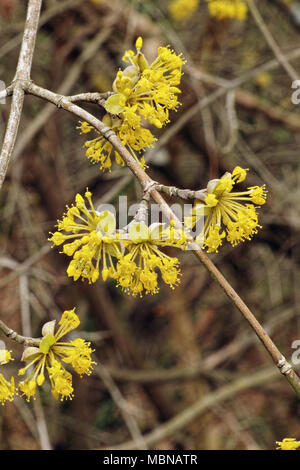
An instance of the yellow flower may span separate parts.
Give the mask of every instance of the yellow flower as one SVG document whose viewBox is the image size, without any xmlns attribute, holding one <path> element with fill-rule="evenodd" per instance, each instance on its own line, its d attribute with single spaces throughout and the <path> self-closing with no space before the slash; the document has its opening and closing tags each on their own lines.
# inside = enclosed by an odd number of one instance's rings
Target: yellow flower
<svg viewBox="0 0 300 470">
<path fill-rule="evenodd" d="M 2 374 L 1 372 L 0 374 L 0 402 L 3 406 L 4 405 L 6 401 L 12 401 L 14 397 L 15 392 L 15 388 L 14 379 L 15 378 L 11 377 L 10 382 L 6 380 Z M 3 365 L 8 363 L 8 362 L 14 360 L 11 356 L 11 351 L 4 350 L 0 350 L 0 365 Z"/>
<path fill-rule="evenodd" d="M 271 74 L 267 72 L 264 72 L 255 77 L 255 84 L 260 87 L 262 88 L 267 86 L 270 85 L 270 84 L 272 80 L 272 76 Z"/>
<path fill-rule="evenodd" d="M 284 438 L 282 442 L 275 441 L 278 446 L 276 449 L 277 450 L 296 450 L 300 447 L 300 443 L 298 440 L 297 442 L 295 438 Z"/>
<path fill-rule="evenodd" d="M 6 401 L 12 401 L 14 397 L 15 392 L 15 388 L 14 379 L 15 378 L 11 377 L 10 382 L 6 380 L 2 374 L 1 372 L 0 374 L 0 402 L 3 406 L 4 405 Z M 4 350 L 0 350 L 0 365 L 3 365 L 14 359 L 11 356 L 11 351 Z"/>
<path fill-rule="evenodd" d="M 244 0 L 206 0 L 208 3 L 208 8 L 211 16 L 216 18 L 220 20 L 226 18 L 235 18 L 239 20 L 243 20 L 246 18 L 248 9 L 246 4 Z"/>
<path fill-rule="evenodd" d="M 6 380 L 2 374 L 0 372 L 0 401 L 3 406 L 6 401 L 12 401 L 14 397 L 15 391 L 14 379 L 12 376 L 10 382 L 6 381 Z"/>
<path fill-rule="evenodd" d="M 112 258 L 117 258 L 121 252 L 120 247 L 119 239 L 116 233 L 116 223 L 115 216 L 107 210 L 100 213 L 96 212 L 91 201 L 91 193 L 86 191 L 85 196 L 89 204 L 88 208 L 82 196 L 77 194 L 75 200 L 75 206 L 68 208 L 61 221 L 58 221 L 58 230 L 48 239 L 56 245 L 60 245 L 64 243 L 63 249 L 63 253 L 73 258 L 67 270 L 67 275 L 77 281 L 81 276 L 82 280 L 87 279 L 90 283 L 94 283 L 99 278 L 100 262 L 102 263 L 102 276 L 103 280 L 115 276 L 115 270 Z"/>
<path fill-rule="evenodd" d="M 185 250 L 187 242 L 187 234 L 183 231 L 174 228 L 175 223 L 171 221 L 170 226 L 166 228 L 163 224 L 152 224 L 149 228 L 143 223 L 134 221 L 129 224 L 128 229 L 116 230 L 116 220 L 114 215 L 108 211 L 98 212 L 94 209 L 91 199 L 91 194 L 87 191 L 85 195 L 89 202 L 88 209 L 83 198 L 79 193 L 75 199 L 75 206 L 68 208 L 62 220 L 57 223 L 58 231 L 54 233 L 50 239 L 55 245 L 63 245 L 63 253 L 73 258 L 67 270 L 67 274 L 75 280 L 80 278 L 88 280 L 90 284 L 96 282 L 100 271 L 105 282 L 109 277 L 116 280 L 118 285 L 125 291 L 134 295 L 141 294 L 144 290 L 148 293 L 158 293 L 158 282 L 156 268 L 160 271 L 163 281 L 172 288 L 178 284 L 180 273 L 178 259 L 168 256 L 162 252 L 159 247 L 170 246 Z M 76 362 L 74 357 L 73 366 Z M 102 264 L 100 269 L 100 260 Z"/>
<path fill-rule="evenodd" d="M 246 177 L 247 170 L 237 167 L 231 173 L 226 173 L 222 178 L 210 181 L 207 186 L 205 201 L 196 201 L 190 216 L 185 218 L 185 227 L 192 228 L 201 223 L 201 230 L 196 239 L 197 243 L 206 248 L 208 252 L 217 252 L 225 237 L 233 246 L 246 239 L 250 240 L 253 235 L 257 233 L 258 223 L 258 218 L 254 204 L 261 205 L 265 203 L 267 192 L 264 184 L 261 188 L 257 186 L 249 187 L 247 191 L 239 192 L 232 192 L 233 186 L 237 183 L 243 181 Z"/>
<path fill-rule="evenodd" d="M 143 38 L 139 37 L 136 42 L 136 55 L 131 49 L 125 52 L 123 60 L 130 63 L 123 71 L 119 70 L 113 84 L 113 94 L 105 102 L 106 113 L 103 119 L 103 123 L 112 129 L 142 167 L 146 166 L 141 152 L 152 146 L 156 140 L 151 131 L 142 125 L 142 118 L 146 119 L 149 123 L 159 128 L 169 122 L 169 111 L 178 109 L 179 103 L 177 97 L 181 90 L 177 87 L 181 80 L 183 59 L 168 47 L 159 47 L 158 56 L 150 66 L 141 51 Z M 94 163 L 100 163 L 101 170 L 110 169 L 114 157 L 117 164 L 124 165 L 123 159 L 113 148 L 112 144 L 108 141 L 95 129 L 84 122 L 80 122 L 81 133 L 87 133 L 93 130 L 97 133 L 97 137 L 85 143 L 87 157 Z"/>
<path fill-rule="evenodd" d="M 105 170 L 110 170 L 112 163 L 112 158 L 114 157 L 117 163 L 124 166 L 124 162 L 119 153 L 115 151 L 111 143 L 99 132 L 92 126 L 88 125 L 88 123 L 80 121 L 80 126 L 76 127 L 81 130 L 81 133 L 87 133 L 93 130 L 93 131 L 99 136 L 91 140 L 86 141 L 84 145 L 87 148 L 86 153 L 86 157 L 90 159 L 94 163 L 100 163 L 100 169 Z M 119 133 L 119 129 L 121 125 L 121 121 L 115 117 L 114 118 L 107 114 L 102 119 L 103 123 L 113 129 L 114 132 L 120 137 Z"/>
<path fill-rule="evenodd" d="M 36 394 L 36 385 L 40 386 L 44 383 L 45 377 L 45 369 L 47 370 L 51 385 L 52 393 L 55 398 L 68 399 L 73 399 L 72 375 L 66 371 L 60 361 L 71 364 L 75 371 L 81 376 L 84 374 L 90 375 L 93 364 L 96 364 L 91 359 L 92 350 L 89 343 L 80 338 L 67 342 L 61 342 L 60 339 L 68 333 L 79 326 L 80 321 L 74 309 L 63 313 L 57 330 L 55 333 L 55 320 L 48 322 L 43 326 L 42 333 L 43 337 L 39 347 L 29 347 L 24 350 L 23 356 L 23 360 L 30 362 L 27 366 L 19 370 L 19 375 L 24 375 L 27 369 L 34 365 L 33 369 L 24 381 L 20 382 L 19 388 L 28 401 Z"/>
<path fill-rule="evenodd" d="M 142 39 L 138 37 L 137 44 L 137 53 L 135 54 L 131 51 L 127 51 L 124 56 L 123 60 L 132 64 L 123 71 L 119 71 L 113 86 L 114 91 L 120 95 L 121 99 L 120 103 L 124 109 L 123 113 L 126 113 L 126 107 L 130 108 L 136 106 L 136 112 L 142 116 L 152 124 L 159 128 L 169 122 L 169 110 L 176 110 L 179 105 L 177 96 L 181 91 L 176 87 L 180 84 L 182 73 L 182 67 L 185 62 L 180 55 L 178 55 L 168 47 L 158 47 L 158 56 L 150 66 L 140 50 L 142 43 Z M 113 97 L 111 97 L 107 101 L 107 106 Z"/>
<path fill-rule="evenodd" d="M 168 8 L 170 13 L 173 19 L 177 21 L 182 21 L 187 19 L 190 18 L 197 9 L 199 5 L 199 0 L 173 0 L 169 3 Z"/>
<path fill-rule="evenodd" d="M 159 246 L 173 246 L 181 248 L 185 247 L 185 240 L 184 235 L 174 230 L 172 226 L 168 229 L 164 229 L 162 224 L 153 224 L 149 227 L 142 222 L 133 222 L 129 227 L 128 234 L 124 236 L 123 241 L 128 252 L 125 256 L 120 256 L 117 266 L 117 277 L 118 283 L 126 293 L 130 293 L 135 296 L 138 295 L 142 296 L 144 289 L 146 294 L 154 294 L 159 291 L 157 274 L 156 269 L 160 271 L 163 281 L 173 289 L 179 283 L 180 273 L 179 262 L 177 258 L 173 258 L 165 254 L 160 250 Z"/>
<path fill-rule="evenodd" d="M 11 355 L 12 351 L 10 351 L 3 349 L 5 350 L 0 350 L 0 365 L 2 365 L 6 364 L 10 361 L 14 360 Z"/>
</svg>

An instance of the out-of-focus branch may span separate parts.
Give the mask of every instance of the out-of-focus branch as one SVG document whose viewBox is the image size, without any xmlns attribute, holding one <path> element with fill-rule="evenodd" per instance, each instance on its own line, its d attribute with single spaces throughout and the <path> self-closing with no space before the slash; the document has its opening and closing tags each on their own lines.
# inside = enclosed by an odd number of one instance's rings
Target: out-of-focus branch
<svg viewBox="0 0 300 470">
<path fill-rule="evenodd" d="M 246 333 L 241 336 L 239 336 L 228 344 L 207 356 L 191 367 L 173 367 L 165 369 L 141 369 L 139 370 L 119 368 L 108 366 L 107 368 L 113 379 L 119 382 L 132 382 L 142 384 L 154 383 L 159 384 L 177 381 L 186 381 L 193 380 L 201 376 L 214 376 L 215 369 L 222 364 L 239 356 L 244 351 L 257 342 L 257 338 L 255 334 Z M 272 320 L 263 325 L 265 330 L 270 334 L 293 314 L 293 309 L 288 309 L 278 314 L 274 313 Z"/>
<path fill-rule="evenodd" d="M 26 271 L 30 269 L 30 267 L 38 261 L 51 250 L 51 246 L 48 244 L 46 244 L 39 250 L 31 256 L 25 260 L 22 264 L 17 264 L 13 267 L 13 271 L 5 277 L 1 278 L 0 281 L 0 288 L 2 288 L 14 279 L 26 272 Z M 1 266 L 1 261 L 0 264 Z"/>
<path fill-rule="evenodd" d="M 68 9 L 74 8 L 87 0 L 66 0 L 63 2 L 56 2 L 56 4 L 48 9 L 41 15 L 39 23 L 38 28 L 40 28 L 54 17 L 57 15 L 62 13 Z M 20 33 L 4 44 L 0 49 L 0 59 L 16 47 L 22 42 L 22 33 Z M 4 28 L 4 33 L 9 31 L 10 26 L 8 26 L 8 29 Z M 1 26 L 1 32 L 3 32 L 2 25 Z M 19 30 L 23 29 L 20 26 Z"/>
<path fill-rule="evenodd" d="M 85 45 L 81 53 L 71 67 L 58 90 L 58 94 L 68 94 L 78 79 L 82 71 L 84 64 L 94 56 L 103 42 L 107 40 L 120 13 L 118 10 L 112 13 L 106 20 L 105 25 L 94 38 Z M 38 132 L 45 124 L 49 119 L 55 110 L 52 106 L 48 104 L 41 111 L 24 130 L 19 139 L 15 148 L 14 154 L 14 158 L 18 158 L 19 155 L 21 155 L 25 148 Z"/>
<path fill-rule="evenodd" d="M 251 80 L 263 72 L 270 71 L 276 69 L 280 64 L 276 58 L 248 71 L 239 77 L 232 80 L 219 79 L 196 69 L 192 67 L 186 67 L 187 72 L 193 77 L 208 83 L 214 83 L 222 88 L 217 89 L 209 95 L 203 98 L 198 101 L 178 118 L 175 123 L 168 127 L 168 128 L 162 135 L 156 145 L 155 148 L 148 152 L 147 158 L 151 159 L 157 151 L 168 143 L 174 135 L 175 135 L 200 111 L 228 93 L 229 90 L 234 90 L 244 84 Z M 284 56 L 288 60 L 292 60 L 300 57 L 300 48 L 298 48 Z"/>
<path fill-rule="evenodd" d="M 140 450 L 146 450 L 147 447 L 136 421 L 133 417 L 129 410 L 129 405 L 123 397 L 120 391 L 114 382 L 110 374 L 106 368 L 99 363 L 95 370 L 95 372 L 101 379 L 109 391 L 115 403 L 118 407 L 121 413 L 129 431 L 135 443 L 135 446 Z"/>
<path fill-rule="evenodd" d="M 20 301 L 21 309 L 22 333 L 28 337 L 32 335 L 31 320 L 30 315 L 29 294 L 30 296 L 29 290 L 28 279 L 26 274 L 20 275 L 19 284 Z M 36 394 L 37 395 L 33 405 L 36 417 L 36 425 L 39 438 L 40 444 L 42 450 L 50 450 L 52 449 L 43 408 L 38 390 Z"/>
<path fill-rule="evenodd" d="M 255 0 L 247 0 L 248 5 L 251 13 L 257 25 L 264 37 L 269 46 L 273 52 L 279 63 L 280 63 L 292 80 L 298 80 L 298 75 L 294 68 L 291 65 L 282 52 L 280 48 L 277 44 L 259 12 L 254 1 Z"/>
<path fill-rule="evenodd" d="M 273 367 L 268 367 L 238 379 L 231 383 L 220 388 L 216 391 L 210 393 L 201 398 L 192 405 L 188 407 L 166 422 L 155 428 L 155 429 L 144 436 L 145 443 L 150 447 L 154 446 L 158 442 L 168 437 L 172 436 L 177 432 L 182 429 L 208 409 L 226 401 L 232 398 L 239 393 L 251 387 L 264 386 L 279 377 L 278 373 Z M 105 449 L 116 450 L 135 449 L 135 444 L 133 440 L 119 445 L 110 447 Z"/>
<path fill-rule="evenodd" d="M 68 100 L 74 103 L 80 101 L 93 103 L 97 104 L 101 103 L 102 100 L 105 100 L 114 93 L 112 92 L 101 93 L 97 92 L 92 92 L 88 93 L 81 93 L 76 95 L 68 96 Z"/>
</svg>

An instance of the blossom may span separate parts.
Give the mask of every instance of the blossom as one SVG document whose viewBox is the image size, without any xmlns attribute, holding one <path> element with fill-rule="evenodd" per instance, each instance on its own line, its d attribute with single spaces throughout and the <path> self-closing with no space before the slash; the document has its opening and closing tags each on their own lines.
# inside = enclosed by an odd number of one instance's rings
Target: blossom
<svg viewBox="0 0 300 470">
<path fill-rule="evenodd" d="M 116 218 L 110 211 L 96 212 L 91 199 L 91 193 L 87 190 L 85 194 L 89 204 L 89 208 L 80 194 L 76 194 L 75 205 L 68 207 L 62 219 L 57 225 L 58 230 L 48 239 L 58 246 L 63 244 L 63 253 L 73 258 L 67 269 L 67 274 L 75 280 L 87 278 L 90 284 L 98 280 L 100 270 L 104 281 L 110 278 L 115 279 L 125 292 L 135 295 L 141 294 L 144 290 L 148 293 L 157 293 L 159 289 L 156 268 L 160 271 L 163 281 L 173 289 L 178 283 L 180 275 L 179 263 L 177 258 L 172 258 L 161 251 L 159 247 L 170 246 L 185 249 L 187 241 L 187 234 L 182 230 L 175 229 L 173 221 L 168 228 L 161 224 L 153 224 L 148 228 L 145 223 L 132 221 L 126 229 L 116 230 Z"/>
<path fill-rule="evenodd" d="M 184 61 L 181 55 L 177 55 L 169 46 L 158 48 L 158 56 L 150 66 L 141 51 L 142 45 L 142 38 L 138 38 L 136 42 L 137 54 L 130 50 L 123 55 L 123 61 L 132 64 L 123 71 L 119 71 L 113 86 L 114 91 L 119 95 L 119 103 L 122 108 L 122 113 L 126 115 L 127 109 L 136 106 L 136 112 L 145 118 L 151 124 L 159 128 L 169 122 L 169 111 L 178 109 L 179 104 L 177 96 L 181 90 L 176 87 L 180 84 L 182 73 L 182 68 Z M 106 110 L 108 108 L 112 99 L 116 100 L 116 96 L 111 96 L 106 102 Z"/>
<path fill-rule="evenodd" d="M 169 3 L 168 8 L 170 13 L 173 19 L 177 21 L 182 21 L 192 16 L 193 14 L 197 9 L 199 5 L 199 0 L 173 0 Z"/>
<path fill-rule="evenodd" d="M 237 166 L 232 173 L 227 173 L 220 179 L 211 180 L 207 186 L 203 201 L 197 200 L 191 212 L 191 215 L 185 218 L 185 227 L 192 228 L 201 223 L 202 227 L 200 232 L 195 241 L 210 252 L 217 252 L 225 237 L 234 246 L 242 241 L 250 240 L 253 235 L 257 233 L 258 223 L 258 217 L 255 205 L 264 205 L 267 193 L 265 186 L 253 186 L 242 192 L 233 192 L 232 190 L 235 184 L 244 181 L 246 177 L 247 170 Z"/>
<path fill-rule="evenodd" d="M 206 0 L 208 3 L 208 8 L 211 16 L 216 18 L 220 20 L 226 18 L 235 18 L 239 20 L 244 20 L 246 17 L 248 8 L 244 0 Z"/>
<path fill-rule="evenodd" d="M 91 199 L 91 193 L 87 190 L 84 195 L 88 202 L 88 208 L 81 194 L 76 194 L 75 203 L 71 208 L 68 208 L 61 221 L 58 221 L 57 230 L 49 240 L 58 246 L 63 244 L 63 253 L 72 258 L 66 273 L 76 281 L 80 278 L 87 279 L 90 283 L 94 283 L 98 279 L 100 270 L 100 261 L 102 264 L 102 277 L 104 281 L 109 277 L 114 277 L 115 273 L 114 264 L 112 258 L 118 257 L 121 251 L 118 235 L 116 232 L 116 223 L 115 216 L 109 211 L 96 212 Z"/>
<path fill-rule="evenodd" d="M 47 370 L 51 385 L 51 389 L 53 396 L 57 399 L 72 399 L 74 395 L 74 390 L 72 384 L 72 375 L 63 366 L 61 361 L 71 365 L 80 376 L 84 374 L 90 375 L 92 367 L 95 362 L 91 360 L 91 356 L 92 350 L 89 343 L 80 338 L 67 342 L 60 341 L 62 337 L 79 326 L 80 321 L 74 309 L 64 311 L 59 322 L 59 327 L 55 333 L 56 320 L 48 322 L 43 326 L 42 333 L 42 339 L 39 347 L 29 347 L 24 350 L 22 359 L 29 362 L 27 366 L 19 370 L 19 375 L 24 375 L 29 368 L 34 365 L 34 367 L 25 380 L 19 383 L 19 389 L 28 401 L 35 395 L 37 386 L 41 386 L 44 382 L 45 378 L 45 370 Z"/>
<path fill-rule="evenodd" d="M 0 373 L 0 402 L 3 406 L 4 405 L 6 401 L 12 401 L 14 397 L 15 392 L 15 388 L 14 379 L 15 378 L 11 377 L 10 382 L 5 379 L 2 373 Z M 8 351 L 4 349 L 0 349 L 0 365 L 3 365 L 14 359 L 11 356 L 11 351 Z"/>
<path fill-rule="evenodd" d="M 149 227 L 143 222 L 133 222 L 129 227 L 128 234 L 122 239 L 129 253 L 119 257 L 117 267 L 117 281 L 124 291 L 135 296 L 138 295 L 142 296 L 143 292 L 147 294 L 156 294 L 159 290 L 157 273 L 157 269 L 160 271 L 163 281 L 173 289 L 180 283 L 180 273 L 179 262 L 177 258 L 170 257 L 161 251 L 160 247 L 167 246 L 174 246 L 184 249 L 185 245 L 184 233 L 180 233 L 172 228 L 166 229 L 160 224 L 153 224 Z"/>
<path fill-rule="evenodd" d="M 0 349 L 0 365 L 4 365 L 13 360 L 12 356 L 11 355 L 12 351 L 9 351 L 5 349 Z"/>
<path fill-rule="evenodd" d="M 150 130 L 146 128 L 143 119 L 156 127 L 160 128 L 169 122 L 169 111 L 178 109 L 179 104 L 177 96 L 180 92 L 178 86 L 181 80 L 183 60 L 181 56 L 176 54 L 169 46 L 158 48 L 158 56 L 150 66 L 141 51 L 143 38 L 139 37 L 136 42 L 136 54 L 131 50 L 126 51 L 123 57 L 123 61 L 130 64 L 123 70 L 118 71 L 112 87 L 114 92 L 105 102 L 106 113 L 103 118 L 103 123 L 114 131 L 121 141 L 128 149 L 139 164 L 144 168 L 145 164 L 142 152 L 147 148 L 152 147 L 156 139 Z M 111 143 L 95 129 L 86 122 L 80 122 L 79 128 L 81 132 L 85 134 L 93 130 L 98 134 L 94 139 L 85 142 L 86 156 L 94 163 L 99 163 L 102 170 L 110 170 L 113 157 L 117 164 L 124 165 L 124 161 L 119 153 L 115 151 Z"/>
<path fill-rule="evenodd" d="M 294 438 L 284 438 L 282 442 L 275 441 L 278 446 L 277 448 L 276 446 L 276 450 L 297 450 L 300 446 L 300 441 L 296 441 L 296 439 Z"/>
<path fill-rule="evenodd" d="M 14 397 L 15 392 L 15 388 L 14 379 L 15 378 L 11 377 L 10 382 L 6 380 L 2 374 L 1 372 L 0 375 L 0 401 L 3 406 L 6 401 L 12 401 Z"/>
</svg>

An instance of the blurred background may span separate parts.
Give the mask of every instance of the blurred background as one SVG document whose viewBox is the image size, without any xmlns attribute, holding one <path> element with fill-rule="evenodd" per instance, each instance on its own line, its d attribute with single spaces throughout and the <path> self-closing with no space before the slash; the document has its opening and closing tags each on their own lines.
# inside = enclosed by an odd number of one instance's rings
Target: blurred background
<svg viewBox="0 0 300 470">
<path fill-rule="evenodd" d="M 98 366 L 92 375 L 81 379 L 74 376 L 75 399 L 64 403 L 54 400 L 46 383 L 34 403 L 19 399 L 0 408 L 0 449 L 87 449 L 112 447 L 126 442 L 127 448 L 176 449 L 275 449 L 275 442 L 289 436 L 300 439 L 299 402 L 288 384 L 275 369 L 268 355 L 237 310 L 191 252 L 179 254 L 183 273 L 180 285 L 173 291 L 162 283 L 158 295 L 134 298 L 125 294 L 112 283 L 99 280 L 94 286 L 77 280 L 76 284 L 65 274 L 69 259 L 51 247 L 47 239 L 67 205 L 88 186 L 97 202 L 117 202 L 120 195 L 127 195 L 131 203 L 140 201 L 140 187 L 127 169 L 115 166 L 110 173 L 103 173 L 85 158 L 85 136 L 79 134 L 75 117 L 34 97 L 26 96 L 15 152 L 0 198 L 0 316 L 10 327 L 25 335 L 40 336 L 41 325 L 75 306 L 81 321 L 79 335 L 92 342 Z M 206 1 L 202 0 L 191 16 L 179 20 L 170 14 L 170 1 L 82 0 L 46 0 L 43 6 L 32 71 L 32 79 L 41 86 L 66 95 L 89 91 L 110 91 L 125 49 L 133 48 L 137 36 L 143 36 L 143 52 L 151 62 L 156 56 L 158 46 L 169 44 L 186 58 L 180 98 L 182 104 L 167 127 L 153 131 L 160 141 L 146 156 L 151 162 L 148 172 L 155 181 L 183 188 L 198 189 L 238 165 L 249 169 L 246 186 L 267 184 L 268 203 L 260 209 L 261 228 L 253 240 L 233 248 L 227 243 L 211 258 L 255 314 L 287 359 L 291 358 L 293 341 L 300 339 L 299 322 L 299 187 L 300 107 L 291 102 L 291 79 L 277 61 L 249 12 L 243 21 L 210 17 Z M 297 71 L 300 64 L 300 4 L 291 1 L 261 0 L 256 4 L 283 54 L 292 54 L 291 63 Z M 23 29 L 27 2 L 19 0 L 0 0 L 0 79 L 9 84 L 14 76 Z M 196 403 L 192 418 L 158 437 L 138 443 L 141 434 L 147 436 L 175 416 L 181 416 Z M 3 371 L 4 375 L 16 374 L 23 347 L 1 337 L 14 353 L 15 361 Z M 2 141 L 9 112 L 10 98 L 0 108 L 0 136 Z M 103 111 L 95 105 L 82 105 L 101 119 Z M 200 103 L 217 90 L 221 92 L 205 107 Z M 243 387 L 243 379 L 254 381 Z M 181 201 L 167 198 L 170 203 Z"/>
</svg>

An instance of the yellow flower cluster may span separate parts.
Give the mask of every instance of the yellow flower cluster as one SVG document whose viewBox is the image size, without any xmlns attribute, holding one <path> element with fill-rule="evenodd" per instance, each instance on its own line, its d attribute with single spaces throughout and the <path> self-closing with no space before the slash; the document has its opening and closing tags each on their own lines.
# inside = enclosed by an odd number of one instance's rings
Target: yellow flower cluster
<svg viewBox="0 0 300 470">
<path fill-rule="evenodd" d="M 211 180 L 203 194 L 203 200 L 196 201 L 190 215 L 184 218 L 184 230 L 175 230 L 173 223 L 166 229 L 163 224 L 153 224 L 149 227 L 143 222 L 131 222 L 126 231 L 116 229 L 115 215 L 108 211 L 96 212 L 91 199 L 91 193 L 87 190 L 85 194 L 88 205 L 80 194 L 76 195 L 75 204 L 66 211 L 62 219 L 57 225 L 58 230 L 48 239 L 58 246 L 63 244 L 63 253 L 72 258 L 66 273 L 75 280 L 87 279 L 89 283 L 94 283 L 99 279 L 100 270 L 104 281 L 112 277 L 124 291 L 133 295 L 153 294 L 158 292 L 158 271 L 163 281 L 173 289 L 179 282 L 180 272 L 178 259 L 167 256 L 160 248 L 166 246 L 179 248 L 185 250 L 191 237 L 187 230 L 200 227 L 200 232 L 195 239 L 198 244 L 209 252 L 217 252 L 225 237 L 234 246 L 243 241 L 250 240 L 260 226 L 258 220 L 257 207 L 265 204 L 267 193 L 265 185 L 248 187 L 246 191 L 232 192 L 234 185 L 245 180 L 248 171 L 238 166 L 231 173 L 227 173 L 219 179 Z"/>
<path fill-rule="evenodd" d="M 25 380 L 20 382 L 18 388 L 28 401 L 35 395 L 37 385 L 40 386 L 44 383 L 45 377 L 45 370 L 47 370 L 51 385 L 51 389 L 53 396 L 57 399 L 72 399 L 74 390 L 72 384 L 72 375 L 63 366 L 61 361 L 72 365 L 75 371 L 81 376 L 85 374 L 89 375 L 93 364 L 96 364 L 91 359 L 92 350 L 89 343 L 80 338 L 67 342 L 60 341 L 62 337 L 79 326 L 80 321 L 74 310 L 64 311 L 59 322 L 59 327 L 55 333 L 55 320 L 48 322 L 43 326 L 42 333 L 43 337 L 39 347 L 29 347 L 25 348 L 22 359 L 29 362 L 27 366 L 19 370 L 19 375 L 23 376 L 30 367 L 35 365 Z"/>
<path fill-rule="evenodd" d="M 225 237 L 233 246 L 246 239 L 250 240 L 253 235 L 257 233 L 258 223 L 258 217 L 255 204 L 259 206 L 265 203 L 267 192 L 264 185 L 260 187 L 259 186 L 249 187 L 247 191 L 239 192 L 232 192 L 234 185 L 245 180 L 247 171 L 238 166 L 230 173 L 226 172 L 223 178 L 212 180 L 208 183 L 205 196 L 204 201 L 196 201 L 190 216 L 185 219 L 185 226 L 190 229 L 201 223 L 201 230 L 196 239 L 196 241 L 201 247 L 206 248 L 208 252 L 218 252 L 218 248 L 222 245 L 222 241 Z"/>
<path fill-rule="evenodd" d="M 177 96 L 180 92 L 178 86 L 181 82 L 183 59 L 168 47 L 159 47 L 158 56 L 150 66 L 141 50 L 143 38 L 139 37 L 136 42 L 136 54 L 131 50 L 126 51 L 123 57 L 123 61 L 130 64 L 123 71 L 119 70 L 113 84 L 113 95 L 106 100 L 105 107 L 107 112 L 102 121 L 113 130 L 139 163 L 144 167 L 144 158 L 140 154 L 144 149 L 153 145 L 156 140 L 151 131 L 143 126 L 142 119 L 159 128 L 169 122 L 169 111 L 176 110 L 179 105 Z M 117 164 L 124 164 L 120 155 L 114 151 L 112 144 L 101 135 L 85 143 L 87 157 L 94 163 L 100 163 L 100 169 L 110 169 L 112 163 L 113 154 Z M 81 133 L 88 133 L 93 130 L 97 132 L 93 127 L 84 122 L 80 122 Z"/>
<path fill-rule="evenodd" d="M 161 251 L 159 247 L 168 246 L 172 246 L 185 249 L 186 238 L 184 233 L 175 230 L 171 225 L 168 229 L 164 229 L 162 224 L 152 224 L 149 228 L 144 222 L 135 222 L 130 225 L 127 236 L 122 240 L 128 252 L 125 256 L 120 257 L 117 267 L 117 277 L 118 283 L 125 292 L 142 295 L 143 291 L 153 294 L 157 293 L 159 289 L 156 268 L 160 271 L 163 281 L 173 289 L 180 281 L 180 273 L 179 262 L 177 258 L 168 256 Z"/>
<path fill-rule="evenodd" d="M 295 438 L 284 438 L 282 442 L 275 441 L 278 446 L 277 448 L 276 446 L 276 450 L 296 450 L 300 447 L 300 443 L 298 440 L 297 442 Z"/>
<path fill-rule="evenodd" d="M 246 17 L 248 8 L 244 0 L 206 0 L 208 3 L 208 8 L 211 16 L 216 18 L 220 20 L 226 18 L 235 18 L 239 20 L 244 20 Z"/>
<path fill-rule="evenodd" d="M 236 19 L 240 20 L 244 20 L 247 15 L 248 8 L 244 0 L 206 0 L 208 4 L 209 13 L 213 17 L 219 20 L 226 18 Z M 172 18 L 176 21 L 183 21 L 191 17 L 197 9 L 201 0 L 171 0 L 168 6 L 168 9 Z"/>
<path fill-rule="evenodd" d="M 12 401 L 14 397 L 15 393 L 15 388 L 14 379 L 15 378 L 11 377 L 10 382 L 6 380 L 2 374 L 1 372 L 0 375 L 0 402 L 3 406 L 6 401 Z M 13 360 L 11 356 L 11 351 L 4 350 L 0 350 L 0 365 L 2 365 L 6 364 L 10 361 Z"/>
<path fill-rule="evenodd" d="M 66 273 L 75 280 L 81 278 L 93 283 L 98 279 L 100 268 L 102 273 L 102 278 L 105 282 L 109 277 L 116 280 L 125 292 L 141 296 L 144 292 L 153 294 L 158 292 L 157 274 L 156 269 L 160 270 L 163 281 L 172 288 L 178 284 L 180 272 L 178 259 L 169 257 L 161 251 L 159 247 L 170 246 L 184 249 L 186 241 L 185 234 L 175 229 L 172 225 L 168 228 L 164 228 L 163 224 L 152 224 L 149 228 L 143 222 L 133 222 L 129 225 L 128 232 L 116 231 L 116 220 L 114 214 L 108 211 L 99 212 L 95 211 L 91 199 L 91 193 L 86 191 L 85 196 L 88 201 L 88 208 L 81 195 L 77 194 L 74 207 L 68 208 L 62 220 L 58 222 L 58 229 L 50 239 L 55 245 L 64 244 L 63 252 L 72 258 Z"/>
<path fill-rule="evenodd" d="M 173 19 L 177 21 L 183 21 L 191 17 L 193 14 L 197 9 L 199 5 L 199 0 L 173 0 L 169 3 L 168 8 L 170 13 Z"/>
<path fill-rule="evenodd" d="M 119 235 L 116 231 L 116 223 L 114 215 L 107 211 L 100 213 L 96 212 L 93 206 L 90 192 L 86 190 L 85 195 L 88 202 L 88 208 L 81 194 L 76 195 L 74 207 L 68 208 L 61 221 L 58 221 L 58 231 L 54 233 L 50 239 L 57 246 L 65 243 L 63 247 L 63 253 L 73 258 L 67 270 L 68 277 L 73 277 L 74 281 L 78 280 L 79 278 L 86 279 L 91 283 L 95 283 L 99 276 L 99 269 L 100 261 L 102 264 L 102 277 L 104 281 L 109 277 L 114 277 L 115 270 L 112 257 L 117 258 L 121 253 L 121 247 L 119 239 Z"/>
</svg>

